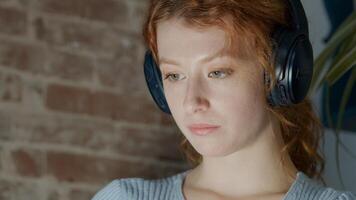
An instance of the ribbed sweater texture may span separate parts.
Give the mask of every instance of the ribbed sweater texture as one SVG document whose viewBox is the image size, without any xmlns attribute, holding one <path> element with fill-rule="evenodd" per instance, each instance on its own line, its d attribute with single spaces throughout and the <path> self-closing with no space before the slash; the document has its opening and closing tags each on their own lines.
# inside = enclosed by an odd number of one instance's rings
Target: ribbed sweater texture
<svg viewBox="0 0 356 200">
<path fill-rule="evenodd" d="M 182 184 L 186 175 L 191 170 L 187 170 L 180 173 L 167 177 L 159 179 L 148 179 L 133 177 L 135 178 L 126 178 L 116 179 L 112 181 L 96 193 L 91 200 L 189 200 L 184 197 L 182 190 Z M 328 187 L 324 187 L 300 171 L 297 171 L 297 177 L 282 200 L 356 200 L 356 195 L 349 191 L 341 191 Z"/>
</svg>

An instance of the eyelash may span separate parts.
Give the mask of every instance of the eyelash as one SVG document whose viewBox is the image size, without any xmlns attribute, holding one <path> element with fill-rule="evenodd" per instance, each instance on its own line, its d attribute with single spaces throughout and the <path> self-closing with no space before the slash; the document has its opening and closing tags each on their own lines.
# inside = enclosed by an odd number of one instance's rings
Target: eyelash
<svg viewBox="0 0 356 200">
<path fill-rule="evenodd" d="M 221 69 L 215 70 L 209 73 L 209 75 L 207 76 L 211 77 L 209 76 L 210 74 L 211 73 L 218 72 L 222 72 L 226 74 L 227 75 L 225 76 L 230 75 L 234 72 L 233 71 L 231 68 L 227 68 L 225 69 Z M 164 80 L 168 79 L 169 78 L 173 76 L 171 75 L 178 75 L 174 73 L 168 73 L 164 76 Z M 176 82 L 177 80 L 170 81 L 172 80 L 170 79 L 168 80 L 171 82 Z"/>
</svg>

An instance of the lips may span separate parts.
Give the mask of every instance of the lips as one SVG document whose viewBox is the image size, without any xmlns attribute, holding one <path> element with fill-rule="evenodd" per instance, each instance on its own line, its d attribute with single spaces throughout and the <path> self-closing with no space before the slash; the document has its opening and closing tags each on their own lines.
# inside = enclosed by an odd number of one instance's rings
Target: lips
<svg viewBox="0 0 356 200">
<path fill-rule="evenodd" d="M 188 126 L 189 130 L 193 133 L 197 135 L 206 135 L 213 132 L 220 127 L 220 126 L 208 124 L 192 124 Z"/>
</svg>

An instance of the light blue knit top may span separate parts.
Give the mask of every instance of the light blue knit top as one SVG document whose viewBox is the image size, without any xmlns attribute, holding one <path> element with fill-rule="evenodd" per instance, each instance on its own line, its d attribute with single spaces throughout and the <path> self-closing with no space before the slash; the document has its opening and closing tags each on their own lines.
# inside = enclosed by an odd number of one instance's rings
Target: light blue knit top
<svg viewBox="0 0 356 200">
<path fill-rule="evenodd" d="M 191 169 L 165 178 L 157 179 L 129 178 L 124 178 L 113 180 L 103 188 L 96 193 L 92 199 L 93 200 L 186 200 L 182 192 L 182 184 L 186 175 Z M 299 171 L 295 180 L 282 200 L 356 200 L 356 195 L 348 191 L 341 191 L 328 187 L 324 187 L 300 171 Z"/>
</svg>

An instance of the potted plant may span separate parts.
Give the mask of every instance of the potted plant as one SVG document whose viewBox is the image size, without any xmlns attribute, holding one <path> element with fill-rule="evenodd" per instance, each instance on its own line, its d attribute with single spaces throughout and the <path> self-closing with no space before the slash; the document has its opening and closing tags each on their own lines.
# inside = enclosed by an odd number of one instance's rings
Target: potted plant
<svg viewBox="0 0 356 200">
<path fill-rule="evenodd" d="M 315 92 L 321 88 L 323 88 L 325 93 L 325 107 L 327 122 L 328 125 L 336 136 L 336 148 L 337 172 L 340 178 L 341 184 L 345 188 L 344 184 L 341 177 L 339 158 L 339 145 L 351 156 L 356 160 L 356 153 L 352 152 L 340 139 L 339 134 L 342 127 L 344 117 L 345 109 L 351 94 L 352 94 L 352 90 L 356 80 L 356 13 L 354 10 L 336 30 L 326 44 L 325 48 L 315 60 L 313 76 L 308 96 L 315 94 Z M 344 75 L 344 79 L 346 74 L 348 74 L 348 76 L 343 87 L 343 90 L 339 91 L 341 95 L 337 111 L 336 116 L 333 117 L 330 111 L 330 90 Z M 355 114 L 353 114 L 354 118 Z"/>
</svg>

